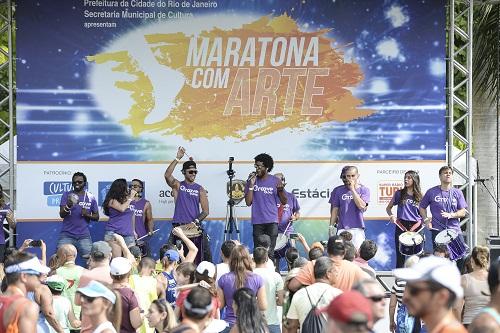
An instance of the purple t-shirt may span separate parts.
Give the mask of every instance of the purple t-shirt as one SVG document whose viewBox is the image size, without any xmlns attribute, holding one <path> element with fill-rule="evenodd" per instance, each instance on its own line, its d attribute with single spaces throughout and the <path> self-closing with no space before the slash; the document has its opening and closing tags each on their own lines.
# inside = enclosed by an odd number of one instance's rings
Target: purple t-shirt
<svg viewBox="0 0 500 333">
<path fill-rule="evenodd" d="M 401 190 L 397 190 L 393 197 L 393 204 L 397 206 L 397 218 L 402 220 L 418 222 L 422 219 L 420 215 L 418 203 L 415 201 L 413 196 L 407 195 L 403 202 L 399 203 L 401 196 Z"/>
<path fill-rule="evenodd" d="M 194 183 L 190 184 L 185 181 L 180 182 L 180 187 L 177 193 L 175 204 L 175 208 L 173 218 L 173 223 L 185 224 L 193 222 L 200 214 L 200 191 L 203 189 L 201 185 Z"/>
<path fill-rule="evenodd" d="M 278 178 L 272 175 L 268 174 L 265 179 L 257 177 L 253 189 L 253 198 L 251 210 L 251 218 L 252 224 L 258 224 L 277 223 L 278 219 L 278 205 L 280 201 L 277 190 Z M 250 181 L 247 181 L 245 188 L 245 195 L 248 193 Z"/>
<path fill-rule="evenodd" d="M 225 304 L 226 310 L 225 315 L 222 319 L 229 323 L 230 325 L 234 325 L 236 321 L 236 317 L 234 313 L 232 305 L 233 303 L 233 297 L 234 293 L 237 289 L 235 286 L 235 282 L 236 276 L 232 271 L 221 276 L 218 282 L 218 286 L 223 290 L 224 294 Z M 256 295 L 258 290 L 265 284 L 262 277 L 252 272 L 249 272 L 244 286 L 252 290 Z"/>
<path fill-rule="evenodd" d="M 294 194 L 289 192 L 285 191 L 285 194 L 287 198 L 287 203 L 283 207 L 283 211 L 280 222 L 278 225 L 278 232 L 285 232 L 285 228 L 286 228 L 292 215 L 300 210 L 300 205 L 299 207 L 298 201 Z M 289 234 L 294 231 L 293 224 L 290 224 L 289 228 L 287 229 L 286 234 Z M 282 202 L 278 202 L 278 210 L 280 207 Z"/>
<path fill-rule="evenodd" d="M 344 184 L 335 188 L 332 193 L 329 202 L 332 207 L 338 207 L 338 229 L 364 228 L 363 212 L 354 203 L 352 192 Z M 368 188 L 362 185 L 356 189 L 356 191 L 364 202 L 368 204 L 370 199 L 370 192 Z"/>
<path fill-rule="evenodd" d="M 89 236 L 90 234 L 88 224 L 86 218 L 82 216 L 82 208 L 92 213 L 98 212 L 98 205 L 94 195 L 86 190 L 84 193 L 78 196 L 78 202 L 71 207 L 69 213 L 63 220 L 63 224 L 61 232 L 64 232 L 74 236 Z M 63 193 L 60 204 L 62 208 L 67 205 L 69 195 L 73 193 L 72 191 L 68 191 Z"/>
<path fill-rule="evenodd" d="M 121 300 L 122 316 L 120 328 L 119 333 L 136 333 L 136 331 L 133 327 L 130 321 L 130 312 L 134 309 L 139 307 L 138 301 L 136 296 L 133 290 L 129 288 L 119 288 L 115 289 L 121 296 Z"/>
<path fill-rule="evenodd" d="M 460 222 L 458 218 L 454 218 L 446 219 L 441 216 L 441 211 L 452 213 L 456 212 L 461 209 L 468 207 L 462 192 L 458 189 L 452 187 L 449 191 L 442 190 L 439 185 L 429 189 L 425 194 L 420 204 L 420 208 L 426 209 L 429 205 L 432 218 L 432 228 L 440 231 L 447 228 L 451 228 L 460 231 Z"/>
<path fill-rule="evenodd" d="M 130 205 L 130 209 L 134 211 L 135 217 L 135 231 L 137 235 L 138 238 L 145 236 L 148 232 L 145 223 L 145 206 L 148 201 L 144 198 L 139 199 L 141 200 L 136 201 L 132 201 Z"/>
<path fill-rule="evenodd" d="M 10 210 L 10 205 L 9 203 L 5 203 L 0 209 L 1 210 L 3 210 L 3 212 L 0 212 L 0 222 L 3 228 L 3 224 L 6 218 L 7 212 L 5 211 Z M 1 230 L 0 233 L 0 245 L 4 245 L 5 243 L 5 236 L 3 230 Z"/>
<path fill-rule="evenodd" d="M 117 234 L 124 236 L 134 236 L 134 231 L 132 227 L 132 220 L 134 217 L 134 211 L 128 207 L 123 213 L 109 206 L 109 219 L 106 225 L 105 231 L 111 231 Z"/>
</svg>

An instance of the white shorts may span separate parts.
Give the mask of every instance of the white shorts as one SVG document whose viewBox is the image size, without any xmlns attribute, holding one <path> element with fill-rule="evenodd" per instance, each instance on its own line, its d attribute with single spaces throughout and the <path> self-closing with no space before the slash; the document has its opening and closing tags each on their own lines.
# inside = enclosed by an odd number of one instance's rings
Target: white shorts
<svg viewBox="0 0 500 333">
<path fill-rule="evenodd" d="M 366 239 L 364 229 L 360 228 L 353 228 L 349 229 L 338 229 L 337 234 L 338 236 L 341 232 L 346 231 L 352 234 L 352 242 L 356 249 L 357 250 L 359 250 L 359 248 L 365 239 Z"/>
</svg>

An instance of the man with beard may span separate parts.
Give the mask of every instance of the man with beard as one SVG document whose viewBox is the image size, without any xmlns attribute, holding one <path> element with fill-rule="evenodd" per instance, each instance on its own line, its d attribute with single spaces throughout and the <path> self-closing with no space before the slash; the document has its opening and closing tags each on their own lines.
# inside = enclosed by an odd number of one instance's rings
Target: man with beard
<svg viewBox="0 0 500 333">
<path fill-rule="evenodd" d="M 268 251 L 270 259 L 274 261 L 274 252 L 278 231 L 279 214 L 278 206 L 287 204 L 287 199 L 281 179 L 268 173 L 273 170 L 274 162 L 270 155 L 263 153 L 258 155 L 254 158 L 255 162 L 254 166 L 256 171 L 251 173 L 245 187 L 245 201 L 248 206 L 252 206 L 251 213 L 251 217 L 253 228 L 253 234 L 254 248 L 261 246 L 258 241 L 260 235 L 265 234 L 269 236 L 271 241 Z"/>
<path fill-rule="evenodd" d="M 196 176 L 198 172 L 196 164 L 191 158 L 183 164 L 181 172 L 184 174 L 184 181 L 178 181 L 173 175 L 173 171 L 180 160 L 185 154 L 185 148 L 179 147 L 177 153 L 176 158 L 171 162 L 166 171 L 164 176 L 167 183 L 171 187 L 175 201 L 175 209 L 172 223 L 173 227 L 188 224 L 193 222 L 198 225 L 209 215 L 209 206 L 207 192 L 203 187 L 195 182 Z M 207 235 L 203 230 L 201 243 L 197 244 L 198 248 L 202 244 L 202 251 L 199 252 L 195 261 L 196 264 L 204 260 L 211 262 L 211 255 Z M 171 236 L 171 241 L 177 241 L 176 237 Z M 185 244 L 183 248 L 188 248 Z"/>
<path fill-rule="evenodd" d="M 91 250 L 92 242 L 89 229 L 89 224 L 91 220 L 98 221 L 99 217 L 98 205 L 94 195 L 87 190 L 87 180 L 86 175 L 80 172 L 76 172 L 72 178 L 72 184 L 73 190 L 63 193 L 61 198 L 59 215 L 63 220 L 63 224 L 58 243 L 58 247 L 64 244 L 72 244 L 78 249 L 78 253 L 84 258 L 88 258 Z"/>
</svg>

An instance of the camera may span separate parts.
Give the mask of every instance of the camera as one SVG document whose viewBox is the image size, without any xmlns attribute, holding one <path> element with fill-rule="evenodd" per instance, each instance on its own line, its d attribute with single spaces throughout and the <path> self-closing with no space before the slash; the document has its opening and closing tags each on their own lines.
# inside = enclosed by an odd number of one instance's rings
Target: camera
<svg viewBox="0 0 500 333">
<path fill-rule="evenodd" d="M 290 239 L 298 239 L 298 233 L 290 233 Z"/>
<path fill-rule="evenodd" d="M 29 245 L 31 247 L 41 247 L 42 243 L 41 240 L 32 240 Z"/>
</svg>

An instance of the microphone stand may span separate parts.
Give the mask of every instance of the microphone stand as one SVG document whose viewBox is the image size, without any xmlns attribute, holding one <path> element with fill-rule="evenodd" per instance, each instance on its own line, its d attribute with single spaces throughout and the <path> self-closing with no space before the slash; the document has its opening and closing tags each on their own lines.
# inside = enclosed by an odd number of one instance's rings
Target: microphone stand
<svg viewBox="0 0 500 333">
<path fill-rule="evenodd" d="M 234 209 L 235 203 L 233 196 L 232 186 L 233 182 L 232 181 L 236 172 L 232 168 L 232 164 L 234 160 L 234 157 L 229 157 L 229 167 L 227 171 L 227 174 L 229 178 L 229 199 L 227 202 L 227 209 L 225 229 L 224 232 L 225 236 L 225 240 L 229 240 L 234 231 L 236 232 L 237 240 L 240 241 L 240 231 L 238 228 L 236 221 Z"/>
</svg>

